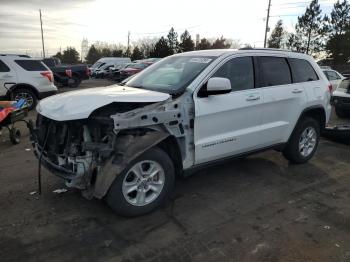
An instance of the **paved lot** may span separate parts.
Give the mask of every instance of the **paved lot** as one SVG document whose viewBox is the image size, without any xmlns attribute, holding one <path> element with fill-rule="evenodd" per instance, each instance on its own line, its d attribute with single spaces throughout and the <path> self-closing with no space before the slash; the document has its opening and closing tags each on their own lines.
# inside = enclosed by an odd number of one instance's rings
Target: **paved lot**
<svg viewBox="0 0 350 262">
<path fill-rule="evenodd" d="M 60 194 L 52 193 L 54 189 L 64 188 L 62 181 L 45 171 L 43 173 L 43 195 L 30 195 L 36 188 L 37 162 L 33 155 L 25 132 L 21 145 L 12 146 L 7 140 L 0 143 L 0 261 L 7 261 L 250 261 L 350 261 L 350 149 L 349 145 L 323 140 L 315 157 L 308 164 L 296 166 L 290 165 L 278 152 L 270 151 L 201 171 L 190 177 L 179 181 L 171 200 L 161 209 L 151 214 L 138 218 L 128 219 L 117 216 L 101 201 L 95 200 L 89 201 L 81 197 L 79 192 L 73 190 Z M 83 83 L 83 87 L 107 84 L 97 80 L 93 82 Z M 6 139 L 4 132 L 0 140 Z"/>
</svg>

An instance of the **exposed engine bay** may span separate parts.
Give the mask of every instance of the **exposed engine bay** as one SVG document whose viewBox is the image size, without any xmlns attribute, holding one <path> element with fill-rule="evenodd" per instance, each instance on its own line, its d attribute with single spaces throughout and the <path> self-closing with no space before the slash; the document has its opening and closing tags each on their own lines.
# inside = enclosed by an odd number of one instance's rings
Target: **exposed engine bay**
<svg viewBox="0 0 350 262">
<path fill-rule="evenodd" d="M 94 197 L 101 198 L 105 195 L 116 176 L 121 173 L 130 162 L 149 148 L 157 144 L 164 142 L 163 146 L 169 146 L 173 152 L 173 158 L 177 158 L 177 162 L 182 168 L 193 164 L 194 153 L 193 144 L 193 130 L 191 121 L 194 117 L 193 102 L 191 96 L 183 96 L 174 100 L 170 99 L 155 103 L 123 103 L 117 102 L 106 105 L 93 111 L 87 119 L 63 121 L 56 121 L 39 114 L 33 136 L 36 156 L 41 159 L 42 165 L 56 175 L 65 179 L 67 186 L 81 189 L 85 197 L 90 198 Z M 174 144 L 168 145 L 163 141 L 170 141 Z"/>
</svg>

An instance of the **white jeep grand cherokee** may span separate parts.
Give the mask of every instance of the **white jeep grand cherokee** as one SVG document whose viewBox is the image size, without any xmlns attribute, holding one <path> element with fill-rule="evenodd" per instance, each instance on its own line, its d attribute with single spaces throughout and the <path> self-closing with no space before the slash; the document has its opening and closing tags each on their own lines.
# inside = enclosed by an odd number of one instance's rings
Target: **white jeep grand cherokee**
<svg viewBox="0 0 350 262">
<path fill-rule="evenodd" d="M 110 207 L 119 214 L 130 216 L 145 214 L 157 207 L 167 198 L 173 187 L 177 176 L 219 161 L 271 148 L 280 150 L 287 159 L 294 163 L 305 163 L 315 154 L 321 132 L 328 120 L 331 112 L 329 82 L 313 59 L 307 55 L 268 49 L 247 50 L 209 50 L 184 53 L 170 56 L 151 66 L 121 86 L 117 85 L 65 93 L 42 100 L 37 108 L 39 114 L 33 135 L 36 153 L 46 168 L 66 180 L 68 186 L 81 189 L 85 197 L 105 198 Z"/>
</svg>

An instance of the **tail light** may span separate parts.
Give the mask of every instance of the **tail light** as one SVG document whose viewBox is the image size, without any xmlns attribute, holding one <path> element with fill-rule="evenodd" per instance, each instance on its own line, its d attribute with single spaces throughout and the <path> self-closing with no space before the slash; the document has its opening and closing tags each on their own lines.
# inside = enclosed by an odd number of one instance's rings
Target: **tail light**
<svg viewBox="0 0 350 262">
<path fill-rule="evenodd" d="M 86 75 L 89 76 L 91 75 L 91 71 L 90 68 L 86 68 Z"/>
<path fill-rule="evenodd" d="M 51 71 L 43 71 L 45 72 L 41 72 L 40 74 L 45 77 L 51 82 L 53 82 L 53 75 Z"/>
<path fill-rule="evenodd" d="M 329 84 L 328 87 L 330 93 L 334 92 L 333 91 L 333 87 L 332 84 Z"/>
<path fill-rule="evenodd" d="M 72 77 L 72 70 L 68 69 L 65 71 L 67 76 L 70 78 Z"/>
</svg>

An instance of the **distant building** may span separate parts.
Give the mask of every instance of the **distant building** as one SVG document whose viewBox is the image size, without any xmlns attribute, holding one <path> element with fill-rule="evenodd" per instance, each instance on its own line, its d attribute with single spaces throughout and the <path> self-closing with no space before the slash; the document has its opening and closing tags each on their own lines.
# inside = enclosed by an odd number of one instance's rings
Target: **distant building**
<svg viewBox="0 0 350 262">
<path fill-rule="evenodd" d="M 87 38 L 83 38 L 81 46 L 81 60 L 84 61 L 85 61 L 85 57 L 87 56 L 89 49 L 88 39 Z"/>
<path fill-rule="evenodd" d="M 200 41 L 200 35 L 198 34 L 196 34 L 196 43 L 195 41 L 196 47 L 197 47 Z"/>
</svg>

